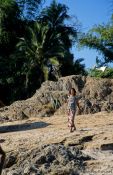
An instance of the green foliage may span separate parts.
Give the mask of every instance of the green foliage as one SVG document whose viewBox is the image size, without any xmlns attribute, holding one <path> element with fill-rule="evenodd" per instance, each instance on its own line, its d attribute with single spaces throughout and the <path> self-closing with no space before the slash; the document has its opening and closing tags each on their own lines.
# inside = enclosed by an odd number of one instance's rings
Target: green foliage
<svg viewBox="0 0 113 175">
<path fill-rule="evenodd" d="M 67 25 L 66 22 L 66 21 L 71 19 L 71 18 L 68 14 L 68 9 L 65 4 L 58 3 L 54 0 L 53 0 L 50 6 L 45 8 L 46 9 L 43 9 L 40 16 L 39 15 L 39 20 L 40 20 L 45 23 L 47 23 L 53 32 L 57 34 L 57 32 L 60 36 L 59 37 L 61 41 L 64 45 L 66 50 L 69 51 L 69 50 L 72 46 L 74 41 L 76 40 L 77 36 L 77 28 L 72 27 L 71 25 Z"/>
<path fill-rule="evenodd" d="M 45 1 L 41 0 L 32 1 L 28 0 L 27 1 L 21 0 L 0 0 L 0 93 L 0 98 L 6 105 L 16 100 L 25 99 L 29 97 L 40 87 L 42 82 L 48 79 L 52 80 L 56 80 L 60 75 L 63 76 L 75 74 L 85 74 L 85 67 L 82 63 L 83 60 L 81 59 L 74 61 L 74 58 L 70 51 L 71 48 L 77 38 L 77 29 L 71 26 L 66 24 L 66 20 L 69 20 L 68 9 L 65 5 L 53 1 L 50 6 L 42 10 L 42 12 L 39 17 L 39 12 L 40 4 Z"/>
<path fill-rule="evenodd" d="M 80 59 L 75 60 L 74 65 L 74 73 L 78 75 L 78 74 L 85 75 L 86 77 L 87 73 L 85 69 L 85 64 L 81 63 L 85 60 L 82 58 L 78 58 Z"/>
<path fill-rule="evenodd" d="M 58 61 L 59 59 L 60 69 L 60 74 L 63 76 L 82 73 L 82 71 L 85 72 L 84 70 L 84 66 L 82 65 L 80 65 L 80 63 L 78 60 L 74 62 L 74 58 L 70 51 L 70 49 L 76 40 L 77 38 L 77 28 L 72 27 L 71 25 L 67 25 L 66 22 L 66 21 L 71 19 L 71 18 L 68 14 L 68 8 L 64 5 L 60 3 L 58 3 L 54 0 L 49 7 L 46 8 L 42 10 L 41 14 L 39 17 L 39 21 L 48 24 L 48 25 L 52 32 L 53 37 L 55 33 L 56 36 L 57 34 L 57 40 L 58 38 L 60 45 L 62 42 L 62 53 L 65 55 L 61 56 L 57 56 Z M 57 46 L 58 48 L 58 45 Z"/>
<path fill-rule="evenodd" d="M 4 101 L 5 105 L 6 104 L 11 100 L 10 95 L 12 90 L 12 86 L 14 83 L 14 73 L 15 75 L 14 68 L 14 61 L 11 56 L 14 50 L 15 46 L 15 45 L 18 41 L 18 38 L 20 35 L 22 27 L 22 23 L 19 19 L 19 10 L 17 5 L 15 1 L 13 0 L 0 0 L 0 93 L 0 99 Z"/>
<path fill-rule="evenodd" d="M 19 10 L 17 5 L 15 1 L 13 0 L 0 0 L 0 55 L 8 56 L 13 50 L 16 42 L 17 42 L 17 32 L 19 35 L 19 29 L 20 29 L 19 25 L 20 23 L 18 17 L 19 19 Z"/>
<path fill-rule="evenodd" d="M 16 1 L 18 4 L 19 8 L 21 12 L 21 16 L 24 20 L 28 20 L 31 21 L 36 19 L 39 14 L 40 5 L 43 4 L 41 3 L 45 1 L 43 0 L 16 0 Z"/>
<path fill-rule="evenodd" d="M 35 22 L 33 27 L 32 28 L 28 28 L 25 38 L 21 38 L 19 44 L 18 42 L 17 47 L 20 51 L 20 56 L 24 54 L 25 58 L 26 56 L 27 64 L 26 73 L 29 72 L 30 72 L 30 68 L 34 67 L 32 66 L 37 66 L 41 68 L 44 75 L 45 79 L 47 79 L 48 75 L 47 76 L 48 68 L 47 69 L 49 63 L 50 64 L 58 65 L 59 63 L 57 59 L 57 57 L 63 57 L 64 55 L 64 48 L 62 44 L 62 43 L 59 42 L 60 39 L 58 34 L 52 32 L 48 25 L 43 25 L 43 23 Z"/>
<path fill-rule="evenodd" d="M 77 75 L 81 74 L 82 75 L 87 75 L 87 73 L 85 69 L 85 64 L 81 63 L 85 60 L 81 58 L 80 59 L 76 59 L 74 62 L 73 57 L 73 55 L 68 55 L 66 56 L 68 57 L 61 61 L 63 62 L 63 63 L 61 67 L 60 68 L 61 74 L 62 76 L 75 75 L 73 74 Z"/>
<path fill-rule="evenodd" d="M 94 69 L 90 69 L 88 75 L 92 77 L 103 78 L 113 78 L 113 68 L 105 68 L 107 69 L 103 72 L 100 70 Z"/>
<path fill-rule="evenodd" d="M 87 33 L 81 36 L 79 42 L 80 40 L 80 46 L 83 47 L 88 47 L 92 49 L 96 49 L 98 51 L 103 54 L 104 58 L 103 65 L 104 63 L 113 62 L 113 19 L 111 19 L 111 20 L 108 24 L 104 25 L 99 25 L 95 27 L 94 27 Z"/>
</svg>

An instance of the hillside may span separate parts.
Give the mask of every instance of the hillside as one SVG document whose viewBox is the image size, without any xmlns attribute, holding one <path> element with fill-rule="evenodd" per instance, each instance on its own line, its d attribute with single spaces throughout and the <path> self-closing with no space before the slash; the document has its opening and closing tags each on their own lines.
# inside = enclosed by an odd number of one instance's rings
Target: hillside
<svg viewBox="0 0 113 175">
<path fill-rule="evenodd" d="M 45 82 L 39 90 L 29 100 L 14 102 L 11 106 L 2 108 L 0 110 L 0 122 L 1 120 L 0 131 L 1 135 L 0 142 L 6 152 L 7 156 L 5 165 L 3 175 L 51 175 L 78 175 L 76 174 L 85 175 L 113 175 L 113 114 L 112 110 L 113 92 L 113 79 L 95 79 L 78 76 L 69 76 L 71 77 L 60 78 L 58 82 Z M 67 120 L 65 99 L 70 85 L 76 88 L 78 97 L 80 98 L 80 104 L 83 109 L 80 115 L 76 115 L 76 122 L 77 130 L 70 134 L 67 124 Z M 85 99 L 89 99 L 92 104 L 96 103 L 100 107 L 101 111 L 100 112 L 89 110 L 85 111 L 84 105 Z M 60 102 L 59 109 L 53 108 L 51 98 L 58 99 Z"/>
</svg>

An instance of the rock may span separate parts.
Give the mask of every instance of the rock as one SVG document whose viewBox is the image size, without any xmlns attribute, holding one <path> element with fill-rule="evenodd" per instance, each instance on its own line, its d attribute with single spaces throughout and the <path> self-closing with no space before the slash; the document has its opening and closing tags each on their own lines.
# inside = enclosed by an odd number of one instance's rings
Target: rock
<svg viewBox="0 0 113 175">
<path fill-rule="evenodd" d="M 30 118 L 22 111 L 21 110 L 18 114 L 17 112 L 17 117 L 19 118 L 15 118 L 21 120 L 22 120 Z"/>
<path fill-rule="evenodd" d="M 19 175 L 21 173 L 19 173 L 14 170 L 12 170 L 12 171 L 7 173 L 7 175 Z M 5 174 L 4 173 L 4 175 L 5 175 Z"/>
<path fill-rule="evenodd" d="M 76 89 L 78 98 L 80 102 L 81 110 L 82 111 L 77 111 L 77 114 L 83 114 L 96 113 L 102 111 L 108 111 L 108 112 L 113 110 L 113 102 L 112 104 L 113 98 L 113 79 L 99 79 L 77 75 L 73 75 L 71 76 L 63 77 L 59 78 L 57 82 L 49 81 L 43 82 L 41 88 L 37 90 L 35 94 L 30 98 L 26 100 L 18 101 L 15 102 L 9 106 L 1 108 L 0 109 L 0 121 L 1 123 L 6 121 L 7 120 L 11 121 L 14 120 L 23 120 L 32 117 L 48 117 L 54 114 L 55 111 L 59 110 L 60 107 L 63 114 L 62 108 L 63 109 L 62 107 L 65 103 L 66 102 L 69 89 L 72 87 Z"/>
<path fill-rule="evenodd" d="M 92 141 L 92 139 L 94 135 L 92 135 L 83 137 L 82 138 L 80 141 L 80 143 Z"/>
<path fill-rule="evenodd" d="M 25 167 L 23 171 L 23 173 L 24 175 L 28 175 L 33 174 L 40 175 L 40 174 L 39 170 L 35 167 L 31 165 L 30 167 L 29 165 Z"/>
<path fill-rule="evenodd" d="M 1 174 L 4 166 L 6 155 L 5 151 L 3 150 L 1 146 L 0 147 L 0 174 Z"/>
<path fill-rule="evenodd" d="M 7 155 L 5 163 L 5 167 L 4 165 L 5 168 L 9 168 L 15 164 L 16 162 L 16 155 L 14 155 L 11 153 L 8 155 Z"/>
<path fill-rule="evenodd" d="M 5 106 L 5 105 L 1 99 L 0 102 L 0 108 Z"/>
<path fill-rule="evenodd" d="M 41 155 L 41 157 L 40 155 L 36 161 L 37 166 L 38 165 L 46 163 L 46 157 L 43 155 Z"/>
<path fill-rule="evenodd" d="M 59 174 L 64 174 L 62 173 L 68 174 L 70 171 L 72 175 L 73 174 L 78 173 L 79 175 L 79 170 L 83 168 L 82 166 L 83 166 L 82 160 L 88 160 L 88 155 L 87 158 L 85 154 L 84 156 L 83 153 L 74 147 L 67 147 L 63 145 L 59 144 L 56 145 L 55 144 L 49 145 L 42 148 L 40 148 L 39 152 L 37 149 L 33 150 L 28 156 L 27 152 L 25 155 L 24 153 L 24 160 L 19 162 L 19 160 L 23 160 L 19 158 L 18 162 L 18 166 L 13 165 L 15 161 L 13 157 L 12 159 L 10 154 L 10 159 L 8 165 L 7 163 L 7 168 L 8 169 L 4 170 L 5 175 L 18 175 L 18 172 L 23 175 L 30 175 L 32 174 L 37 175 L 44 174 L 48 174 L 48 175 L 52 173 Z M 31 155 L 35 153 L 35 157 Z M 21 154 L 20 156 L 22 156 Z M 26 156 L 26 160 L 25 158 Z"/>
<path fill-rule="evenodd" d="M 102 144 L 101 146 L 101 150 L 107 151 L 108 150 L 113 150 L 113 143 L 109 143 L 105 144 Z"/>
</svg>

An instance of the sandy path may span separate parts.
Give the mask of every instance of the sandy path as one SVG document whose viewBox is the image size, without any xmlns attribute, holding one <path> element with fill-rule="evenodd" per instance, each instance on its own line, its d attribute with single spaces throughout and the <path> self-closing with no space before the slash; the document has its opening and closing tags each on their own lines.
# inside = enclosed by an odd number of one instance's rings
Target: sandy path
<svg viewBox="0 0 113 175">
<path fill-rule="evenodd" d="M 68 131 L 67 125 L 67 121 L 66 117 L 62 116 L 63 124 L 62 124 L 61 120 L 61 116 L 54 116 L 50 118 L 37 119 L 32 118 L 29 120 L 13 122 L 14 127 L 16 125 L 20 125 L 20 127 L 21 129 L 21 125 L 26 124 L 37 124 L 37 128 L 35 129 L 30 129 L 23 131 L 19 130 L 21 131 L 13 132 L 11 132 L 1 133 L 0 136 L 1 141 L 2 139 L 5 140 L 2 144 L 5 150 L 8 151 L 9 151 L 26 147 L 27 148 L 34 147 L 38 145 L 41 145 L 50 143 L 59 142 L 65 138 L 65 137 L 70 136 L 69 129 Z M 12 125 L 12 123 L 6 123 L 3 125 L 1 125 L 1 127 L 5 125 L 5 126 L 9 126 Z M 40 126 L 41 124 L 42 126 L 42 127 Z"/>
<path fill-rule="evenodd" d="M 24 148 L 28 148 L 28 149 L 45 144 L 54 143 L 58 143 L 64 140 L 68 142 L 75 142 L 76 139 L 79 139 L 85 136 L 92 135 L 94 136 L 94 138 L 91 142 L 87 142 L 83 145 L 88 149 L 100 147 L 102 143 L 112 142 L 113 140 L 113 129 L 113 113 L 97 113 L 99 114 L 92 115 L 78 116 L 76 117 L 77 131 L 70 133 L 68 128 L 67 125 L 67 117 L 64 115 L 55 115 L 51 117 L 47 118 L 37 119 L 39 118 L 32 118 L 29 120 L 22 121 L 18 121 L 11 123 L 6 123 L 1 125 L 0 128 L 3 126 L 16 125 L 20 125 L 20 131 L 14 132 L 10 132 L 2 133 L 1 132 L 0 137 L 1 141 L 3 138 L 4 142 L 2 144 L 6 152 L 13 150 L 21 149 Z M 21 132 L 21 125 L 23 125 L 24 124 L 28 124 L 34 126 L 35 129 L 27 128 L 28 129 L 24 131 L 22 130 Z"/>
</svg>

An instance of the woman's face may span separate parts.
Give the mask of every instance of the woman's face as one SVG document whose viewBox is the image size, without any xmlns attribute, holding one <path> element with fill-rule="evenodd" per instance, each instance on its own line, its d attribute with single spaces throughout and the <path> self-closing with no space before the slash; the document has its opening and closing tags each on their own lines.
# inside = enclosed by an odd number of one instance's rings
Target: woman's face
<svg viewBox="0 0 113 175">
<path fill-rule="evenodd" d="M 72 96 L 76 95 L 76 91 L 75 93 L 74 89 L 71 89 L 71 95 L 74 95 Z"/>
</svg>

